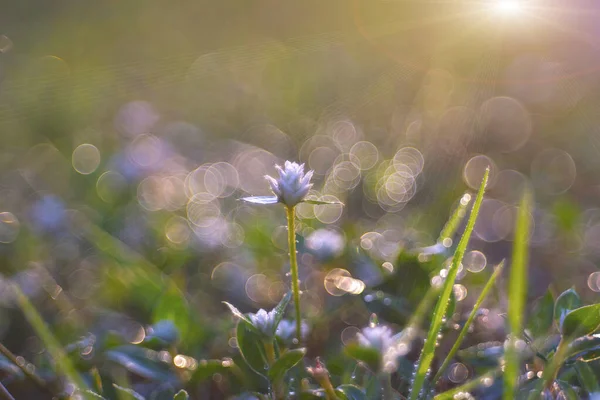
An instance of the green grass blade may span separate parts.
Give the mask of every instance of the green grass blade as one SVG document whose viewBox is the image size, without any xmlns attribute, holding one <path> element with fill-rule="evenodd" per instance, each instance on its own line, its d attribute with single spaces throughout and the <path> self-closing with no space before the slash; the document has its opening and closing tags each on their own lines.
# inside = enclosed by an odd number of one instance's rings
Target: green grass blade
<svg viewBox="0 0 600 400">
<path fill-rule="evenodd" d="M 88 386 L 76 370 L 61 346 L 48 327 L 41 316 L 27 297 L 23 293 L 18 286 L 13 285 L 13 289 L 16 295 L 17 301 L 26 318 L 46 347 L 49 353 L 53 359 L 59 371 L 63 374 L 82 392 L 89 389 Z"/>
<path fill-rule="evenodd" d="M 471 198 L 471 194 L 464 194 L 461 198 L 457 207 L 454 211 L 442 230 L 439 237 L 438 242 L 443 243 L 445 239 L 450 239 L 453 237 L 466 214 L 467 208 L 470 202 Z"/>
<path fill-rule="evenodd" d="M 438 338 L 437 337 L 444 322 L 443 319 L 446 313 L 449 301 L 451 297 L 459 266 L 462 260 L 472 233 L 483 198 L 489 175 L 489 167 L 485 173 L 464 232 L 460 240 L 456 250 L 450 267 L 435 308 L 430 328 L 416 368 L 416 375 L 411 387 L 409 399 L 416 400 L 419 396 L 424 386 L 434 355 Z"/>
<path fill-rule="evenodd" d="M 523 313 L 524 313 L 527 284 L 528 244 L 529 239 L 530 223 L 531 193 L 525 192 L 521 201 L 516 222 L 514 242 L 508 292 L 510 292 L 508 308 L 508 321 L 510 329 L 510 336 L 505 355 L 505 365 L 503 399 L 507 400 L 514 399 L 517 382 L 519 374 L 519 359 L 518 352 L 516 348 L 516 342 L 523 329 Z"/>
<path fill-rule="evenodd" d="M 489 386 L 489 382 L 493 382 L 494 379 L 501 374 L 501 368 L 496 368 L 479 377 L 467 382 L 464 384 L 447 391 L 439 394 L 434 397 L 434 400 L 450 400 L 455 399 L 456 394 L 463 392 L 467 392 L 476 388 L 481 385 Z"/>
<path fill-rule="evenodd" d="M 494 285 L 504 266 L 504 262 L 501 262 L 495 269 L 479 296 L 472 310 L 455 343 L 449 352 L 441 366 L 438 370 L 433 380 L 434 383 L 438 381 L 449 365 L 454 356 L 459 349 L 473 322 L 481 305 Z"/>
</svg>

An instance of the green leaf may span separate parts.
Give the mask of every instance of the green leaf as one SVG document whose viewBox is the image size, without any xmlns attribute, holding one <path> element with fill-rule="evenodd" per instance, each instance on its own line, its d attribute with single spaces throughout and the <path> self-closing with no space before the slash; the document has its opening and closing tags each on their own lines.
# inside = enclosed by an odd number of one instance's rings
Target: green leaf
<svg viewBox="0 0 600 400">
<path fill-rule="evenodd" d="M 160 349 L 164 349 L 172 346 L 178 343 L 180 339 L 179 331 L 174 322 L 170 320 L 163 320 L 156 323 L 150 327 L 148 335 L 144 339 L 143 345 L 156 350 Z"/>
<path fill-rule="evenodd" d="M 262 340 L 260 335 L 251 329 L 251 325 L 241 320 L 237 324 L 236 332 L 237 344 L 243 358 L 250 368 L 263 377 L 265 376 L 267 362 L 264 353 L 264 349 L 262 346 Z"/>
<path fill-rule="evenodd" d="M 342 393 L 348 400 L 367 400 L 366 393 L 362 389 L 357 386 L 349 384 L 344 384 L 336 387 L 336 392 Z"/>
<path fill-rule="evenodd" d="M 503 395 L 503 400 L 510 400 L 515 398 L 515 388 L 518 383 L 519 369 L 520 364 L 519 355 L 519 351 L 516 347 L 516 342 L 523 332 L 523 320 L 528 282 L 528 274 L 527 270 L 528 262 L 528 249 L 530 229 L 530 224 L 531 194 L 525 190 L 520 204 L 517 216 L 510 274 L 509 280 L 508 293 L 510 292 L 508 308 L 508 321 L 510 329 L 510 333 L 509 342 L 505 354 L 505 373 L 503 379 L 504 386 Z"/>
<path fill-rule="evenodd" d="M 308 200 L 303 200 L 302 202 L 315 205 L 342 205 L 344 204 L 338 201 L 325 201 L 310 199 L 306 199 Z"/>
<path fill-rule="evenodd" d="M 135 400 L 145 400 L 145 397 L 131 389 L 122 387 L 116 384 L 113 384 L 113 386 L 118 392 L 118 396 L 120 400 L 132 399 Z"/>
<path fill-rule="evenodd" d="M 422 350 L 416 370 L 416 374 L 411 387 L 409 398 L 411 400 L 417 400 L 424 386 L 427 375 L 434 357 L 438 335 L 444 323 L 444 317 L 446 313 L 450 299 L 453 293 L 453 288 L 460 265 L 472 233 L 483 198 L 489 175 L 489 167 L 485 173 L 464 232 L 457 247 L 450 266 L 434 311 L 432 321 L 427 335 L 427 339 Z"/>
<path fill-rule="evenodd" d="M 306 353 L 306 349 L 302 348 L 290 350 L 282 354 L 269 369 L 268 374 L 269 379 L 274 382 L 278 381 L 292 368 L 296 365 L 302 360 Z"/>
<path fill-rule="evenodd" d="M 249 196 L 251 197 L 246 197 L 239 199 L 246 202 L 255 204 L 266 205 L 275 204 L 279 202 L 278 198 L 275 196 Z"/>
<path fill-rule="evenodd" d="M 590 393 L 600 393 L 600 384 L 598 379 L 595 373 L 591 367 L 586 362 L 578 361 L 575 364 L 575 369 L 577 373 L 578 379 L 584 388 Z"/>
<path fill-rule="evenodd" d="M 273 336 L 276 331 L 279 324 L 283 318 L 286 309 L 290 301 L 292 296 L 292 292 L 290 291 L 285 294 L 280 301 L 273 311 L 274 313 Z"/>
<path fill-rule="evenodd" d="M 189 398 L 189 397 L 188 393 L 184 390 L 183 389 L 174 395 L 173 400 L 188 400 Z"/>
<path fill-rule="evenodd" d="M 381 354 L 377 349 L 370 347 L 361 346 L 357 343 L 349 343 L 345 348 L 346 353 L 351 357 L 359 361 L 364 363 L 370 370 L 374 372 L 378 371 L 381 365 Z"/>
<path fill-rule="evenodd" d="M 539 299 L 534 306 L 528 323 L 527 328 L 534 337 L 546 336 L 552 327 L 554 312 L 554 299 L 549 289 L 542 298 Z"/>
<path fill-rule="evenodd" d="M 154 307 L 153 312 L 153 322 L 158 323 L 161 321 L 168 320 L 173 322 L 179 331 L 180 336 L 185 339 L 188 331 L 190 316 L 188 304 L 184 294 L 179 289 L 173 281 L 171 280 L 163 293 Z"/>
<path fill-rule="evenodd" d="M 554 319 L 560 332 L 564 319 L 569 312 L 582 306 L 583 304 L 579 296 L 575 290 L 572 288 L 563 292 L 557 299 L 555 303 L 554 312 Z"/>
<path fill-rule="evenodd" d="M 561 332 L 563 336 L 572 339 L 582 336 L 591 334 L 597 331 L 600 327 L 600 304 L 595 304 L 578 308 L 568 313 L 562 323 Z"/>
</svg>

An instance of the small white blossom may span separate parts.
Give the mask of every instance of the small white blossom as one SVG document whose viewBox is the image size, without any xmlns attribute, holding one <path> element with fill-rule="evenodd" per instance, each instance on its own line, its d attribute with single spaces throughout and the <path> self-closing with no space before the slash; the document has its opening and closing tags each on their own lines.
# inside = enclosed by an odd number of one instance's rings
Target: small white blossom
<svg viewBox="0 0 600 400">
<path fill-rule="evenodd" d="M 394 338 L 391 329 L 386 326 L 378 325 L 376 326 L 368 326 L 363 328 L 361 332 L 357 334 L 359 343 L 362 347 L 371 347 L 377 349 L 383 355 L 394 343 Z"/>
<path fill-rule="evenodd" d="M 294 162 L 286 161 L 283 168 L 280 166 L 275 166 L 279 174 L 278 180 L 270 176 L 265 176 L 269 183 L 273 192 L 277 197 L 278 201 L 289 207 L 293 207 L 302 201 L 308 193 L 312 185 L 310 182 L 313 174 L 312 170 L 304 174 L 304 164 L 298 164 Z"/>
<path fill-rule="evenodd" d="M 275 315 L 274 311 L 268 312 L 261 308 L 257 313 L 253 314 L 249 314 L 249 318 L 253 325 L 259 331 L 266 336 L 272 337 L 275 329 Z"/>
</svg>

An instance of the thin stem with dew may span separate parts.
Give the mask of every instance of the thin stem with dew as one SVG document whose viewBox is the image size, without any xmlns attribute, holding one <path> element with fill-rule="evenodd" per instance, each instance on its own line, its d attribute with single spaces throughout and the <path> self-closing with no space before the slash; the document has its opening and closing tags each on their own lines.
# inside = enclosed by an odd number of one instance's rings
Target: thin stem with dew
<svg viewBox="0 0 600 400">
<path fill-rule="evenodd" d="M 296 248 L 295 221 L 295 207 L 285 206 L 286 210 L 288 227 L 288 244 L 290 259 L 290 264 L 292 287 L 293 297 L 295 310 L 296 330 L 296 337 L 299 344 L 301 340 L 301 324 L 300 301 L 300 294 L 299 283 L 298 268 Z"/>
<path fill-rule="evenodd" d="M 20 369 L 27 378 L 28 378 L 37 386 L 42 390 L 53 396 L 56 394 L 50 388 L 47 383 L 34 373 L 26 367 L 27 363 L 23 362 L 19 362 L 17 358 L 10 350 L 0 343 L 0 353 L 9 360 Z"/>
</svg>

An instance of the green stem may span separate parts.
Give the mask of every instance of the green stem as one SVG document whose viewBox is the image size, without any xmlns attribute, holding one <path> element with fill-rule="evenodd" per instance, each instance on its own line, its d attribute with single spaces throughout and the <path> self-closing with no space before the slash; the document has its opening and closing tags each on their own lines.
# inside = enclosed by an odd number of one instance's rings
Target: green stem
<svg viewBox="0 0 600 400">
<path fill-rule="evenodd" d="M 271 368 L 276 362 L 275 354 L 275 350 L 273 340 L 265 340 L 263 342 L 268 363 Z M 280 400 L 284 399 L 284 389 L 280 380 L 276 380 L 272 382 L 273 392 L 276 400 Z"/>
<path fill-rule="evenodd" d="M 564 339 L 559 342 L 559 344 L 550 364 L 548 364 L 544 370 L 542 378 L 543 384 L 543 389 L 549 388 L 556 379 L 559 371 L 564 361 L 567 352 L 568 344 Z"/>
<path fill-rule="evenodd" d="M 270 340 L 266 340 L 262 343 L 264 344 L 265 352 L 269 366 L 272 366 L 275 362 L 275 354 L 273 342 Z"/>
<path fill-rule="evenodd" d="M 296 247 L 295 222 L 295 208 L 286 206 L 286 210 L 288 226 L 288 245 L 290 257 L 290 265 L 292 285 L 292 289 L 295 309 L 296 329 L 296 336 L 299 344 L 301 340 L 301 324 L 300 301 L 300 295 L 298 269 Z"/>
<path fill-rule="evenodd" d="M 380 377 L 381 382 L 383 389 L 383 399 L 386 400 L 393 400 L 393 391 L 391 383 L 391 374 L 387 373 L 383 373 Z"/>
<path fill-rule="evenodd" d="M 338 398 L 332 385 L 330 380 L 328 379 L 323 381 L 321 385 L 325 391 L 326 397 L 327 400 L 338 400 Z"/>
<path fill-rule="evenodd" d="M 319 384 L 324 390 L 326 395 L 326 399 L 329 400 L 338 400 L 338 398 L 329 377 L 329 375 L 327 372 L 323 374 L 317 374 L 313 377 L 317 380 Z"/>
</svg>

